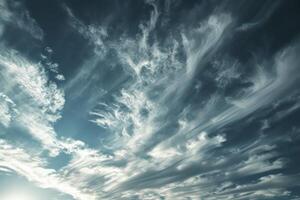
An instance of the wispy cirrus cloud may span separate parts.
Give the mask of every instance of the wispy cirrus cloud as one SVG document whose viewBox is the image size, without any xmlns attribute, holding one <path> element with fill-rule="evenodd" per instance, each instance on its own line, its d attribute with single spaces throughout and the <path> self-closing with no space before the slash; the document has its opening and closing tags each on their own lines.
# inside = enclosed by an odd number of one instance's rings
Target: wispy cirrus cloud
<svg viewBox="0 0 300 200">
<path fill-rule="evenodd" d="M 285 159 L 275 159 L 280 153 L 267 153 L 267 151 L 275 151 L 275 146 L 271 145 L 274 141 L 265 139 L 255 144 L 226 150 L 231 151 L 243 152 L 240 157 L 235 154 L 231 156 L 219 154 L 218 161 L 208 162 L 212 152 L 222 149 L 227 140 L 225 135 L 208 136 L 214 132 L 254 113 L 279 98 L 291 85 L 296 79 L 286 79 L 297 67 L 294 55 L 298 53 L 297 46 L 287 48 L 277 53 L 271 61 L 266 62 L 267 66 L 260 66 L 264 63 L 256 63 L 256 71 L 248 77 L 249 86 L 241 89 L 240 97 L 225 98 L 217 93 L 209 94 L 208 98 L 202 98 L 203 104 L 198 106 L 182 104 L 182 100 L 191 90 L 205 93 L 201 79 L 194 85 L 194 77 L 197 72 L 204 71 L 207 64 L 214 61 L 213 55 L 222 49 L 222 43 L 235 28 L 229 29 L 232 19 L 230 15 L 223 13 L 215 14 L 202 21 L 199 26 L 189 33 L 181 32 L 179 40 L 171 37 L 170 41 L 174 44 L 173 48 L 164 46 L 155 40 L 151 43 L 148 39 L 158 21 L 159 12 L 156 4 L 149 20 L 149 28 L 142 26 L 142 33 L 137 35 L 134 39 L 141 42 L 135 42 L 128 38 L 122 38 L 117 44 L 107 42 L 106 48 L 117 52 L 120 60 L 126 71 L 134 78 L 130 86 L 126 86 L 113 96 L 113 102 L 103 101 L 90 113 L 92 117 L 91 121 L 111 132 L 114 136 L 109 136 L 104 147 L 112 151 L 114 156 L 108 159 L 105 164 L 93 165 L 88 171 L 95 176 L 107 177 L 107 183 L 103 183 L 104 190 L 109 192 L 107 197 L 112 198 L 109 194 L 122 194 L 124 199 L 134 196 L 152 199 L 164 196 L 167 200 L 181 196 L 175 192 L 181 181 L 192 179 L 193 175 L 198 174 L 204 181 L 203 185 L 209 184 L 207 177 L 228 177 L 224 179 L 216 178 L 210 189 L 204 187 L 198 191 L 182 192 L 182 196 L 189 196 L 194 199 L 201 194 L 207 193 L 207 198 L 216 199 L 208 193 L 216 193 L 214 185 L 224 183 L 231 180 L 239 179 L 284 168 L 286 163 Z M 244 66 L 233 59 L 233 63 L 227 61 L 223 63 L 223 69 L 218 69 L 213 79 L 223 91 L 234 81 L 245 75 L 241 70 Z M 275 189 L 271 189 L 253 194 L 241 194 L 240 198 L 263 198 L 274 197 L 281 191 L 283 196 L 289 195 L 286 189 Z M 178 56 L 182 48 L 186 58 Z M 237 162 L 236 166 L 229 166 L 230 162 Z M 108 163 L 114 164 L 114 167 L 106 167 Z M 258 146 L 263 144 L 267 144 L 262 149 Z M 198 165 L 204 170 L 196 170 Z M 225 170 L 227 174 L 222 174 L 221 170 Z M 187 185 L 186 191 L 193 185 Z M 155 188 L 165 186 L 160 190 Z M 169 116 L 178 114 L 178 117 Z M 195 172 L 189 175 L 189 171 Z"/>
<path fill-rule="evenodd" d="M 38 186 L 42 188 L 48 188 L 56 190 L 70 195 L 77 199 L 95 199 L 94 195 L 87 191 L 85 192 L 80 188 L 78 186 L 74 186 L 76 182 L 71 182 L 64 178 L 63 174 L 61 174 L 53 169 L 47 167 L 47 161 L 39 156 L 26 153 L 24 150 L 25 149 L 17 148 L 3 140 L 0 140 L 0 167 L 6 170 L 7 172 L 16 173 L 21 176 L 23 176 L 30 181 L 34 183 Z"/>
<path fill-rule="evenodd" d="M 1 81 L 1 90 L 6 93 L 4 94 L 14 102 L 17 113 L 12 120 L 15 122 L 13 126 L 18 126 L 27 130 L 33 137 L 41 142 L 46 149 L 53 153 L 57 152 L 58 148 L 56 142 L 56 134 L 51 124 L 60 118 L 59 111 L 63 108 L 64 102 L 64 95 L 62 91 L 58 89 L 56 84 L 49 81 L 43 68 L 38 64 L 32 63 L 28 61 L 20 55 L 14 50 L 5 51 L 2 50 L 0 57 L 1 73 L 2 80 Z M 18 93 L 18 96 L 13 94 Z"/>
<path fill-rule="evenodd" d="M 1 0 L 0 3 L 0 36 L 1 36 L 5 28 L 5 26 L 10 25 L 14 26 L 24 31 L 29 33 L 32 37 L 38 40 L 42 40 L 44 34 L 42 29 L 38 26 L 36 21 L 31 17 L 29 12 L 25 7 L 22 2 L 16 1 L 13 2 L 5 0 Z"/>
<path fill-rule="evenodd" d="M 264 13 L 270 2 L 254 17 L 254 24 L 245 24 L 233 10 L 237 9 L 229 1 L 218 5 L 202 3 L 191 6 L 183 6 L 181 2 L 166 1 L 164 5 L 156 1 L 145 1 L 143 6 L 147 8 L 148 21 L 141 17 L 135 33 L 125 31 L 112 34 L 110 24 L 94 23 L 86 24 L 73 11 L 73 7 L 62 6 L 67 15 L 67 22 L 72 31 L 76 31 L 91 48 L 91 54 L 84 58 L 82 66 L 74 71 L 73 75 L 64 82 L 55 82 L 62 77 L 52 80 L 49 75 L 51 71 L 58 75 L 59 65 L 44 66 L 43 62 L 30 61 L 27 57 L 3 45 L 3 49 L 0 53 L 0 118 L 4 136 L 9 128 L 21 128 L 34 141 L 41 145 L 37 149 L 9 139 L 0 139 L 0 170 L 6 172 L 14 172 L 43 188 L 51 188 L 70 195 L 75 199 L 209 199 L 286 199 L 299 198 L 293 189 L 299 187 L 299 172 L 293 168 L 296 162 L 292 155 L 297 149 L 293 146 L 299 142 L 297 124 L 292 120 L 285 122 L 286 119 L 299 111 L 299 93 L 295 86 L 298 82 L 298 67 L 299 41 L 295 40 L 273 51 L 267 56 L 257 52 L 243 60 L 239 54 L 231 50 L 240 34 L 262 26 L 270 20 L 275 11 L 281 4 L 272 4 L 271 11 Z M 99 132 L 99 137 L 95 134 L 90 138 L 84 134 L 64 136 L 64 125 L 58 133 L 55 126 L 61 118 L 75 119 L 74 115 L 79 115 L 83 129 L 88 132 Z M 68 157 L 57 167 L 50 167 L 54 159 L 60 160 L 59 156 Z M 173 12 L 182 17 L 171 24 Z M 66 101 L 70 112 L 62 115 Z M 283 149 L 287 146 L 291 146 L 289 152 Z M 43 55 L 45 61 L 47 56 Z"/>
<path fill-rule="evenodd" d="M 1 101 L 0 108 L 0 118 L 1 118 L 0 122 L 1 122 L 3 126 L 8 127 L 10 124 L 13 118 L 13 114 L 14 115 L 16 114 L 15 105 L 13 101 L 5 95 L 1 93 L 0 94 Z"/>
</svg>

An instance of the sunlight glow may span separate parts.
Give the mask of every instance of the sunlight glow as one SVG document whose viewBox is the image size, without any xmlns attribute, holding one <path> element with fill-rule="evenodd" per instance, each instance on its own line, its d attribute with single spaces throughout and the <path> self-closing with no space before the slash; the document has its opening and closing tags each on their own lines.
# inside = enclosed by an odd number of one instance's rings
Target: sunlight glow
<svg viewBox="0 0 300 200">
<path fill-rule="evenodd" d="M 8 194 L 1 198 L 1 200 L 36 200 L 36 198 L 32 195 L 28 193 L 15 191 L 13 194 L 12 192 Z"/>
</svg>

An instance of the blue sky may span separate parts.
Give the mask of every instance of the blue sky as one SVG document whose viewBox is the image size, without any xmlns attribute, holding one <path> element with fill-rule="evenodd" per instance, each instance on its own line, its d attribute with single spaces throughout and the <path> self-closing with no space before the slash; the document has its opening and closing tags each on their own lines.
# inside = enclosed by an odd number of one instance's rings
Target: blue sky
<svg viewBox="0 0 300 200">
<path fill-rule="evenodd" d="M 0 200 L 96 200 L 100 199 L 147 200 L 237 200 L 300 199 L 300 172 L 299 167 L 300 122 L 299 60 L 300 46 L 300 2 L 295 0 L 287 1 L 236 1 L 130 0 L 126 1 L 116 0 L 87 1 L 77 0 L 0 0 Z"/>
</svg>

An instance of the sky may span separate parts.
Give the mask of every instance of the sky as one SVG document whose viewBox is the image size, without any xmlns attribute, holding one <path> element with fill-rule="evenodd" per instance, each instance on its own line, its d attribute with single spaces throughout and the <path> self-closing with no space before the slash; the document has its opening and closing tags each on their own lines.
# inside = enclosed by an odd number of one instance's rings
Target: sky
<svg viewBox="0 0 300 200">
<path fill-rule="evenodd" d="M 300 30 L 300 0 L 267 0 L 261 1 L 239 0 L 76 0 L 0 0 L 0 200 L 215 200 L 300 200 Z"/>
</svg>

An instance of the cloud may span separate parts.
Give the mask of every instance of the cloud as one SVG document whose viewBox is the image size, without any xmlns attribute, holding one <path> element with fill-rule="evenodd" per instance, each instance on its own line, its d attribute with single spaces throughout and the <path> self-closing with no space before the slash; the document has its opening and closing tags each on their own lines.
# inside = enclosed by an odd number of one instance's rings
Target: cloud
<svg viewBox="0 0 300 200">
<path fill-rule="evenodd" d="M 251 22 L 247 22 L 242 24 L 238 27 L 237 26 L 237 31 L 246 31 L 257 28 L 261 26 L 267 22 L 272 16 L 275 11 L 277 10 L 281 3 L 280 1 L 277 1 L 273 2 L 266 2 L 257 13 L 255 16 L 254 15 Z"/>
<path fill-rule="evenodd" d="M 124 37 L 116 44 L 107 42 L 107 48 L 116 51 L 120 62 L 133 79 L 130 85 L 121 89 L 107 102 L 100 102 L 98 107 L 91 111 L 92 122 L 106 129 L 111 133 L 104 142 L 104 148 L 110 150 L 114 156 L 108 159 L 105 163 L 122 163 L 121 167 L 115 166 L 111 168 L 101 164 L 89 168 L 88 173 L 102 177 L 108 177 L 105 191 L 110 191 L 108 196 L 121 193 L 123 198 L 129 198 L 136 195 L 140 198 L 153 198 L 161 196 L 175 200 L 177 195 L 171 192 L 180 186 L 179 182 L 186 180 L 195 175 L 201 174 L 201 180 L 204 179 L 204 185 L 208 183 L 207 176 L 212 179 L 211 188 L 202 190 L 207 194 L 218 189 L 214 186 L 228 181 L 284 168 L 286 159 L 275 159 L 280 154 L 274 153 L 265 153 L 265 149 L 261 149 L 257 146 L 247 146 L 253 150 L 257 148 L 257 152 L 246 151 L 240 155 L 229 156 L 225 153 L 217 155 L 213 153 L 221 149 L 226 140 L 226 136 L 218 134 L 214 137 L 209 135 L 221 128 L 252 114 L 275 100 L 286 91 L 294 80 L 286 79 L 297 66 L 294 57 L 297 53 L 297 48 L 286 48 L 274 56 L 274 60 L 263 64 L 275 65 L 262 67 L 257 63 L 257 71 L 249 77 L 250 86 L 246 88 L 241 88 L 241 95 L 237 98 L 225 98 L 219 94 L 212 94 L 209 99 L 202 98 L 203 106 L 193 107 L 182 103 L 182 98 L 189 94 L 196 75 L 205 69 L 206 64 L 213 60 L 212 56 L 221 48 L 224 40 L 230 33 L 230 26 L 233 20 L 229 14 L 221 13 L 215 13 L 206 19 L 195 29 L 180 33 L 181 39 L 169 38 L 174 44 L 174 51 L 166 51 L 171 49 L 154 40 L 152 45 L 148 40 L 149 35 L 153 32 L 160 14 L 153 5 L 153 10 L 149 20 L 148 27 L 141 25 L 142 33 L 136 35 L 134 39 Z M 225 60 L 224 68 L 230 67 L 227 72 L 219 70 L 213 79 L 224 88 L 233 81 L 245 75 L 241 70 L 242 64 L 234 61 L 232 66 L 230 61 Z M 178 56 L 179 48 L 184 48 L 186 59 L 184 63 Z M 260 145 L 267 143 L 264 147 L 272 149 L 271 140 L 264 140 Z M 266 194 L 277 194 L 277 190 L 270 189 Z M 191 198 L 195 198 L 200 193 L 192 192 Z M 217 160 L 209 161 L 213 156 L 217 156 Z M 269 72 L 266 68 L 273 68 L 274 72 Z M 236 147 L 238 152 L 243 151 L 243 148 Z M 151 94 L 154 90 L 158 90 L 158 94 Z M 197 90 L 203 91 L 200 84 Z M 234 167 L 229 163 L 237 163 Z M 184 194 L 189 197 L 189 192 Z M 163 187 L 160 191 L 157 187 Z M 223 176 L 227 179 L 219 178 Z"/>
<path fill-rule="evenodd" d="M 44 36 L 43 30 L 39 27 L 36 21 L 31 17 L 29 12 L 21 2 L 13 2 L 5 0 L 1 0 L 0 3 L 0 37 L 6 25 L 12 25 L 24 31 L 29 33 L 32 37 L 38 40 L 42 40 Z"/>
<path fill-rule="evenodd" d="M 63 6 L 69 17 L 69 22 L 72 28 L 76 31 L 81 35 L 94 46 L 94 52 L 98 55 L 105 54 L 106 49 L 105 47 L 104 40 L 108 37 L 108 33 L 107 32 L 106 27 L 92 24 L 88 25 L 84 24 L 81 20 L 76 17 L 70 8 L 65 5 Z"/>
<path fill-rule="evenodd" d="M 26 178 L 29 181 L 33 182 L 38 186 L 42 188 L 47 188 L 54 189 L 60 192 L 68 194 L 72 196 L 77 199 L 84 200 L 91 199 L 95 199 L 94 195 L 86 191 L 84 191 L 80 188 L 74 185 L 77 182 L 70 182 L 65 179 L 62 174 L 52 169 L 46 167 L 47 163 L 46 160 L 34 155 L 26 153 L 23 149 L 17 148 L 14 146 L 1 139 L 0 142 L 0 169 L 4 169 L 8 172 L 15 173 Z"/>
<path fill-rule="evenodd" d="M 60 112 L 63 107 L 65 100 L 63 91 L 57 88 L 56 84 L 49 81 L 43 68 L 38 64 L 32 63 L 28 61 L 20 55 L 15 50 L 2 50 L 0 57 L 2 83 L 1 90 L 5 91 L 5 95 L 9 98 L 11 98 L 15 105 L 15 109 L 18 114 L 15 117 L 15 125 L 19 127 L 24 128 L 36 139 L 42 143 L 45 149 L 47 149 L 54 154 L 56 154 L 59 148 L 56 143 L 56 134 L 51 124 L 56 121 L 61 117 Z M 14 95 L 17 91 L 18 95 Z"/>
<path fill-rule="evenodd" d="M 13 119 L 15 114 L 16 114 L 15 105 L 13 101 L 5 95 L 1 93 L 0 92 L 0 97 L 1 101 L 0 106 L 0 121 L 4 127 L 8 128 L 10 124 Z"/>
<path fill-rule="evenodd" d="M 92 24 L 88 25 L 74 15 L 70 8 L 64 7 L 69 17 L 69 24 L 76 31 L 92 46 L 93 55 L 83 59 L 83 64 L 66 83 L 61 89 L 56 82 L 65 78 L 56 72 L 61 66 L 49 61 L 46 54 L 56 53 L 50 48 L 45 49 L 47 53 L 41 56 L 48 64 L 32 62 L 22 54 L 3 45 L 0 54 L 0 120 L 3 130 L 13 127 L 20 129 L 31 135 L 27 139 L 41 144 L 41 149 L 6 139 L 0 139 L 0 171 L 13 172 L 28 179 L 39 187 L 54 189 L 80 200 L 93 199 L 254 199 L 295 198 L 291 188 L 299 181 L 299 173 L 286 173 L 293 161 L 280 147 L 292 143 L 284 127 L 277 131 L 283 134 L 269 133 L 271 126 L 298 110 L 299 106 L 299 96 L 294 89 L 298 81 L 298 68 L 299 41 L 295 41 L 268 57 L 254 53 L 261 60 L 250 57 L 245 62 L 233 54 L 227 52 L 227 46 L 234 45 L 236 30 L 245 25 L 240 25 L 235 15 L 219 6 L 193 22 L 174 27 L 169 25 L 166 39 L 159 38 L 161 28 L 167 28 L 166 24 L 171 20 L 171 1 L 165 5 L 169 15 L 164 15 L 161 5 L 155 1 L 147 1 L 149 17 L 148 21 L 140 21 L 138 32 L 131 35 L 122 32 L 117 38 L 110 37 L 109 27 Z M 55 126 L 61 116 L 66 100 L 72 112 L 82 116 L 85 121 L 79 123 L 93 122 L 83 128 L 88 132 L 90 127 L 100 132 L 101 138 L 90 146 L 85 136 L 64 137 L 64 133 L 57 134 Z M 52 160 L 59 159 L 58 155 L 68 157 L 58 169 L 51 169 Z M 257 17 L 260 24 L 261 15 L 268 20 L 273 11 L 265 15 L 261 14 Z M 202 4 L 191 10 L 200 14 Z M 49 72 L 55 72 L 56 79 L 50 80 Z M 87 117 L 80 112 L 83 110 L 88 113 Z M 71 121 L 73 116 L 63 115 Z M 2 19 L 10 14 L 4 12 Z M 163 17 L 169 17 L 162 24 Z"/>
<path fill-rule="evenodd" d="M 227 14 L 216 14 L 218 15 L 213 15 L 208 18 L 207 21 L 202 22 L 199 28 L 198 28 L 191 33 L 187 33 L 182 35 L 183 39 L 183 43 L 187 56 L 186 66 L 187 74 L 190 75 L 195 74 L 195 70 L 198 69 L 199 64 L 202 60 L 204 56 L 209 56 L 207 55 L 212 49 L 217 47 L 216 46 L 222 38 L 224 32 L 229 25 L 232 21 L 231 16 Z M 195 36 L 189 37 L 193 39 L 189 40 L 186 34 L 192 34 Z"/>
<path fill-rule="evenodd" d="M 153 9 L 150 15 L 150 19 L 146 24 L 140 24 L 140 28 L 142 32 L 142 36 L 139 42 L 139 47 L 142 49 L 146 49 L 148 48 L 148 44 L 149 34 L 150 34 L 152 30 L 154 30 L 159 17 L 159 14 L 158 7 L 153 0 L 149 0 L 145 2 L 153 7 Z"/>
</svg>

